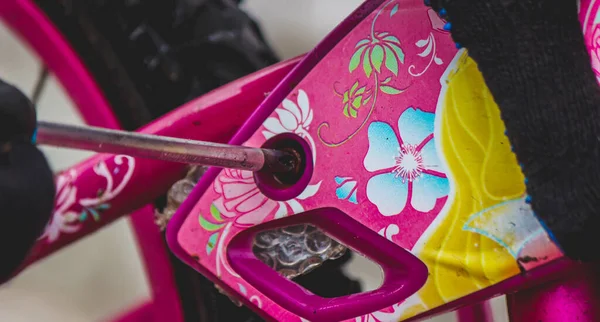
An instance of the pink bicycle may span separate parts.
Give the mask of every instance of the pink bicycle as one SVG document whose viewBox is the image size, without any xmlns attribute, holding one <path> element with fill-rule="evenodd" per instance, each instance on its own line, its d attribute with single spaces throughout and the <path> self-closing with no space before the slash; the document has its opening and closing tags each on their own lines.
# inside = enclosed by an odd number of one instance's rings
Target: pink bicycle
<svg viewBox="0 0 600 322">
<path fill-rule="evenodd" d="M 511 321 L 595 321 L 599 316 L 595 266 L 568 261 L 528 207 L 523 176 L 506 137 L 500 114 L 473 60 L 450 39 L 446 22 L 419 0 L 372 0 L 364 3 L 307 55 L 273 65 L 222 86 L 169 112 L 175 103 L 161 95 L 180 88 L 180 72 L 166 51 L 147 61 L 170 79 L 151 88 L 136 89 L 134 77 L 145 77 L 119 65 L 127 57 L 117 57 L 98 30 L 106 30 L 83 9 L 70 2 L 7 0 L 0 3 L 0 15 L 40 56 L 70 94 L 89 126 L 132 129 L 160 116 L 137 131 L 141 133 L 254 147 L 292 149 L 305 160 L 298 177 L 290 181 L 244 170 L 189 168 L 184 164 L 102 153 L 56 176 L 56 206 L 51 220 L 28 260 L 28 265 L 130 213 L 152 287 L 152 301 L 134 308 L 114 321 L 183 321 L 218 320 L 206 307 L 218 291 L 270 321 L 412 321 L 459 309 L 460 321 L 493 321 L 485 300 L 507 293 Z M 346 280 L 343 287 L 327 287 L 328 280 L 311 281 L 308 277 L 329 268 L 332 283 L 350 249 L 379 264 L 385 276 L 379 289 L 363 292 Z M 582 0 L 578 10 L 589 50 L 596 54 L 600 1 Z M 253 314 L 230 304 L 218 304 L 221 321 L 258 318 Z M 155 201 L 168 191 L 168 202 L 155 222 Z M 156 39 L 150 28 L 133 28 L 136 36 Z M 263 61 L 276 61 L 264 50 Z M 106 47 L 99 55 L 92 55 L 98 47 Z M 196 270 L 190 271 L 179 260 Z"/>
</svg>

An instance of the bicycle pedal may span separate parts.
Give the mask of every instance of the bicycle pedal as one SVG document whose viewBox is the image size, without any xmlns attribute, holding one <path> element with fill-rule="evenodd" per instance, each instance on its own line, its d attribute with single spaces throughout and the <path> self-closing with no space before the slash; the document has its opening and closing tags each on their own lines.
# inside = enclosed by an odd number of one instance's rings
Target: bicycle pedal
<svg viewBox="0 0 600 322">
<path fill-rule="evenodd" d="M 268 97 L 230 143 L 258 147 L 302 145 L 306 164 L 300 176 L 286 183 L 246 171 L 209 169 L 168 225 L 168 242 L 174 253 L 201 273 L 217 281 L 227 294 L 237 294 L 244 303 L 267 314 L 270 319 L 285 321 L 376 321 L 403 320 L 482 290 L 562 256 L 524 201 L 524 178 L 510 148 L 498 110 L 473 61 L 461 50 L 457 50 L 441 19 L 421 1 L 376 0 L 364 3 L 305 58 Z M 346 246 L 379 264 L 385 275 L 382 286 L 372 291 L 332 298 L 315 295 L 290 279 L 338 257 Z M 302 239 L 283 234 L 285 228 L 301 231 Z M 322 232 L 318 239 L 307 238 L 308 230 Z M 295 256 L 293 260 L 281 260 L 282 254 Z M 315 247 L 315 239 L 327 247 Z"/>
</svg>

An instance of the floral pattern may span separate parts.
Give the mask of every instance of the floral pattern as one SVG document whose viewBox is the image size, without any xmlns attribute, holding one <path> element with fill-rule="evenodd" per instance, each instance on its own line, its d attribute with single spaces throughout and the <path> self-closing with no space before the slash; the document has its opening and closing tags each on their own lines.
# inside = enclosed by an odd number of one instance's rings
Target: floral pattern
<svg viewBox="0 0 600 322">
<path fill-rule="evenodd" d="M 284 82 L 273 94 L 288 96 L 245 144 L 256 147 L 280 133 L 294 133 L 306 139 L 314 155 L 318 154 L 311 184 L 301 195 L 291 200 L 277 201 L 266 198 L 255 185 L 252 173 L 238 170 L 223 170 L 211 178 L 213 186 L 200 199 L 194 209 L 195 218 L 187 217 L 177 238 L 187 254 L 198 256 L 197 262 L 246 299 L 261 301 L 263 310 L 274 320 L 306 321 L 263 294 L 236 274 L 228 264 L 227 249 L 232 238 L 249 227 L 295 213 L 328 207 L 336 207 L 381 236 L 406 249 L 425 262 L 432 277 L 444 268 L 442 278 L 430 278 L 420 291 L 400 304 L 350 319 L 359 322 L 375 322 L 404 320 L 479 289 L 479 284 L 471 288 L 469 275 L 479 274 L 482 261 L 470 264 L 463 259 L 471 254 L 484 255 L 491 272 L 510 275 L 517 261 L 511 256 L 497 257 L 505 251 L 497 244 L 506 245 L 514 256 L 546 254 L 548 242 L 530 214 L 524 217 L 514 210 L 523 202 L 507 204 L 502 208 L 481 207 L 487 211 L 473 214 L 479 208 L 462 207 L 462 202 L 480 203 L 480 197 L 463 188 L 469 179 L 457 176 L 450 158 L 476 148 L 473 142 L 451 134 L 450 130 L 466 128 L 461 122 L 471 122 L 484 129 L 504 130 L 476 118 L 444 117 L 451 110 L 463 116 L 466 111 L 481 114 L 482 110 L 469 108 L 461 97 L 467 97 L 479 80 L 470 74 L 455 72 L 454 66 L 462 66 L 455 45 L 444 26 L 446 22 L 421 3 L 386 0 L 324 56 L 318 56 L 319 63 L 305 75 L 302 68 L 297 69 L 298 83 Z M 516 214 L 521 229 L 500 226 L 500 212 Z M 489 205 L 517 197 L 521 194 L 508 197 L 502 190 Z M 452 144 L 457 142 L 467 147 L 454 154 Z M 594 58 L 596 70 L 600 72 L 600 48 Z M 512 154 L 504 153 L 493 157 L 507 160 Z M 494 261 L 511 264 L 501 267 L 489 264 Z M 470 274 L 455 274 L 457 266 Z M 473 236 L 470 245 L 463 236 Z M 488 237 L 497 242 L 479 242 Z M 477 191 L 485 185 L 477 180 Z M 488 168 L 497 174 L 495 163 Z M 449 82 L 449 76 L 462 76 Z M 480 251 L 486 245 L 492 252 Z M 501 139 L 488 140 L 500 145 Z M 482 108 L 493 108 L 487 102 Z M 454 100 L 446 100 L 450 92 Z M 506 175 L 501 171 L 499 181 Z M 448 234 L 459 236 L 447 239 Z M 599 39 L 594 48 L 600 47 Z"/>
<path fill-rule="evenodd" d="M 342 200 L 346 200 L 354 204 L 358 204 L 357 197 L 357 181 L 350 177 L 342 177 L 336 176 L 335 181 L 338 186 L 336 189 L 336 194 L 338 198 Z"/>
<path fill-rule="evenodd" d="M 388 32 L 381 32 L 379 33 L 373 32 L 372 35 L 360 41 L 356 45 L 356 50 L 350 61 L 349 70 L 351 73 L 361 65 L 366 76 L 370 77 L 374 70 L 380 74 L 382 65 L 397 77 L 398 73 L 398 62 L 404 63 L 405 54 L 400 47 L 400 40 Z"/>
<path fill-rule="evenodd" d="M 367 104 L 370 99 L 372 95 L 371 91 L 365 88 L 366 86 L 359 87 L 359 83 L 360 82 L 356 81 L 351 88 L 343 93 L 343 112 L 344 116 L 349 117 L 356 118 L 358 115 L 358 110 L 362 105 Z"/>
<path fill-rule="evenodd" d="M 408 70 L 409 74 L 414 77 L 419 77 L 423 75 L 432 65 L 434 63 L 437 65 L 442 65 L 443 63 L 442 59 L 437 56 L 437 46 L 434 34 L 430 33 L 426 39 L 423 39 L 416 42 L 416 46 L 423 49 L 417 56 L 424 57 L 429 57 L 429 62 L 422 71 L 418 72 L 416 71 L 417 67 L 415 65 L 411 65 Z"/>
<path fill-rule="evenodd" d="M 417 47 L 422 49 L 420 53 L 416 54 L 420 57 L 429 57 L 429 60 L 426 66 L 420 71 L 416 71 L 417 69 L 416 65 L 411 65 L 408 70 L 409 74 L 414 77 L 419 77 L 425 74 L 426 71 L 431 67 L 433 63 L 438 66 L 443 64 L 443 60 L 437 55 L 437 45 L 435 35 L 431 31 L 427 37 L 416 42 Z M 439 16 L 433 9 L 428 9 L 428 16 L 432 30 L 445 34 L 449 33 L 443 28 L 446 22 L 442 19 Z"/>
<path fill-rule="evenodd" d="M 57 240 L 61 233 L 74 233 L 81 229 L 77 212 L 71 209 L 77 200 L 77 187 L 73 185 L 77 175 L 74 169 L 69 171 L 58 176 L 56 180 L 56 203 L 53 215 L 51 220 L 47 226 L 44 233 L 40 238 L 47 238 L 48 242 L 53 242 Z"/>
<path fill-rule="evenodd" d="M 442 119 L 438 120 L 443 104 L 439 100 L 441 91 L 447 87 L 447 65 L 455 63 L 456 49 L 448 32 L 444 30 L 444 22 L 430 8 L 396 0 L 385 0 L 365 21 L 361 22 L 326 55 L 320 58 L 315 68 L 298 79 L 298 83 L 287 83 L 279 87 L 278 96 L 291 91 L 279 106 L 275 108 L 259 129 L 245 144 L 257 147 L 280 133 L 294 133 L 308 141 L 314 156 L 318 155 L 311 184 L 300 196 L 286 201 L 270 200 L 257 188 L 251 172 L 229 169 L 220 171 L 214 178 L 212 189 L 206 192 L 194 209 L 199 218 L 188 218 L 178 237 L 187 254 L 199 254 L 198 262 L 245 298 L 262 300 L 263 308 L 272 318 L 289 321 L 306 321 L 283 308 L 271 298 L 260 293 L 232 270 L 228 263 L 227 248 L 233 237 L 249 227 L 293 214 L 325 207 L 336 207 L 386 239 L 416 254 L 427 231 L 439 226 L 438 220 L 447 214 L 447 205 L 455 201 L 448 196 L 457 179 L 446 169 L 448 145 L 442 145 Z M 359 322 L 397 321 L 430 309 L 418 295 L 413 295 L 419 302 L 411 302 L 410 298 L 403 303 L 350 319 Z M 493 232 L 495 216 L 484 214 L 465 225 L 465 220 L 458 221 L 458 230 L 472 235 L 470 229 L 484 229 L 491 237 L 510 238 L 510 231 Z M 514 245 L 516 251 L 523 252 L 519 245 Z M 528 241 L 528 248 L 537 246 Z"/>
<path fill-rule="evenodd" d="M 304 90 L 300 89 L 297 95 L 297 102 L 294 102 L 287 98 L 283 100 L 282 107 L 275 109 L 275 115 L 268 118 L 263 124 L 265 129 L 262 133 L 267 140 L 278 134 L 285 133 L 294 133 L 308 141 L 313 152 L 313 162 L 316 160 L 315 145 L 314 141 L 309 133 L 310 125 L 313 119 L 314 115 L 310 105 L 308 96 Z"/>
<path fill-rule="evenodd" d="M 262 194 L 256 185 L 252 172 L 234 169 L 224 169 L 215 181 L 214 190 L 219 196 L 213 204 L 220 214 L 227 218 L 233 219 L 237 225 L 244 226 L 254 225 L 262 222 L 268 217 L 280 218 L 292 214 L 303 212 L 304 208 L 298 201 L 314 196 L 319 189 L 321 182 L 314 185 L 308 185 L 302 194 L 295 198 L 285 201 L 275 201 Z M 316 159 L 316 148 L 313 140 L 309 132 L 311 122 L 314 116 L 307 93 L 300 88 L 297 93 L 296 103 L 288 98 L 284 99 L 281 106 L 275 110 L 274 114 L 263 123 L 264 129 L 262 133 L 265 139 L 269 139 L 280 133 L 295 133 L 309 142 L 313 155 L 313 164 Z"/>
<path fill-rule="evenodd" d="M 368 130 L 369 149 L 364 159 L 364 168 L 373 174 L 367 184 L 366 194 L 369 200 L 376 205 L 380 213 L 385 216 L 397 215 L 402 212 L 409 203 L 413 209 L 422 212 L 428 212 L 433 209 L 438 199 L 446 196 L 449 192 L 449 183 L 437 154 L 433 133 L 434 127 L 434 114 L 413 108 L 407 108 L 398 119 L 398 135 L 389 124 L 382 122 L 372 122 Z"/>
<path fill-rule="evenodd" d="M 123 155 L 118 155 L 114 157 L 115 168 L 111 170 L 104 161 L 101 162 L 94 167 L 94 172 L 98 175 L 105 178 L 106 182 L 105 188 L 98 190 L 95 197 L 89 198 L 83 198 L 78 195 L 78 189 L 73 183 L 77 178 L 77 173 L 73 169 L 58 176 L 56 180 L 56 202 L 54 212 L 50 221 L 40 239 L 45 239 L 49 243 L 56 242 L 62 233 L 71 234 L 78 232 L 82 227 L 83 222 L 90 218 L 99 222 L 102 212 L 110 208 L 109 201 L 115 198 L 128 184 L 135 168 L 135 159 L 131 157 Z M 113 176 L 118 173 L 121 165 L 127 165 L 127 170 L 120 182 L 116 183 Z"/>
<path fill-rule="evenodd" d="M 272 216 L 279 218 L 292 214 L 303 212 L 305 208 L 297 201 L 306 199 L 315 195 L 319 189 L 321 183 L 310 185 L 296 198 L 285 201 L 275 201 L 270 199 L 260 192 L 254 181 L 252 172 L 248 171 L 233 169 L 225 169 L 215 181 L 214 190 L 220 196 L 214 202 L 215 206 L 224 217 L 234 219 L 236 224 L 244 226 L 256 225 L 264 221 L 267 217 Z"/>
<path fill-rule="evenodd" d="M 206 229 L 205 230 L 213 233 L 209 238 L 206 247 L 206 251 L 207 255 L 210 255 L 216 246 L 223 228 L 227 223 L 222 217 L 220 211 L 212 204 L 210 210 L 211 217 L 208 219 L 204 217 L 202 213 L 199 216 L 199 222 L 202 228 Z"/>
<path fill-rule="evenodd" d="M 393 241 L 393 237 L 399 234 L 400 230 L 398 225 L 394 224 L 390 224 L 386 227 L 381 229 L 378 233 L 383 237 L 391 241 Z"/>
<path fill-rule="evenodd" d="M 376 24 L 382 13 L 388 10 L 391 18 L 399 11 L 399 4 L 394 0 L 390 0 L 378 11 L 371 24 L 370 34 L 356 43 L 348 65 L 348 71 L 352 74 L 361 69 L 367 79 L 367 83 L 357 81 L 342 95 L 334 88 L 334 92 L 342 98 L 343 115 L 348 118 L 357 118 L 359 109 L 365 105 L 369 105 L 367 113 L 359 126 L 342 140 L 335 142 L 323 138 L 323 130 L 330 128 L 329 122 L 322 122 L 319 126 L 317 132 L 321 143 L 330 148 L 338 147 L 347 143 L 361 131 L 368 122 L 376 106 L 380 94 L 391 95 L 398 95 L 403 93 L 408 89 L 395 86 L 393 80 L 399 76 L 400 65 L 405 63 L 405 54 L 401 46 L 401 42 L 399 38 L 387 31 L 376 31 Z M 388 8 L 391 4 L 395 4 L 390 11 Z"/>
</svg>

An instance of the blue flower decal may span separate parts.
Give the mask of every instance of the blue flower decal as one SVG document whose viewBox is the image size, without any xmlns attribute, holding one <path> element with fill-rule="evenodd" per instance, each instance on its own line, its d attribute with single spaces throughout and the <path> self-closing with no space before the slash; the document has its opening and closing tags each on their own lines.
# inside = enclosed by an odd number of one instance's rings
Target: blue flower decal
<svg viewBox="0 0 600 322">
<path fill-rule="evenodd" d="M 389 124 L 382 122 L 374 122 L 370 124 L 368 131 L 369 149 L 364 160 L 365 169 L 374 174 L 368 181 L 366 192 L 368 199 L 377 206 L 380 213 L 386 216 L 392 216 L 401 213 L 410 202 L 412 208 L 422 212 L 427 212 L 433 209 L 437 200 L 449 194 L 449 183 L 436 151 L 434 135 L 434 114 L 410 107 L 403 112 L 398 121 L 398 133 Z"/>
<path fill-rule="evenodd" d="M 352 203 L 358 204 L 357 199 L 357 181 L 350 177 L 335 177 L 335 181 L 339 187 L 336 190 L 336 194 L 339 199 L 343 200 L 347 200 Z"/>
</svg>

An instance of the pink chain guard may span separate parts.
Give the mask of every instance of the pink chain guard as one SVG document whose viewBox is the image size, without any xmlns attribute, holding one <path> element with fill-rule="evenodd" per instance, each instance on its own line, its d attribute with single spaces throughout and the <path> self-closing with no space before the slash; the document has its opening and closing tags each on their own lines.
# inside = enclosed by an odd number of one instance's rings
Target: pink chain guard
<svg viewBox="0 0 600 322">
<path fill-rule="evenodd" d="M 520 288 L 528 281 L 557 270 L 563 256 L 524 201 L 524 180 L 504 132 L 498 110 L 474 64 L 463 50 L 457 50 L 441 19 L 420 0 L 373 0 L 363 4 L 306 57 L 265 100 L 230 143 L 258 147 L 279 134 L 292 133 L 302 138 L 312 157 L 314 169 L 305 186 L 300 187 L 291 198 L 270 198 L 264 195 L 248 171 L 210 169 L 169 224 L 168 239 L 170 247 L 184 261 L 270 319 L 284 321 L 398 321 L 443 308 L 449 303 L 466 304 L 470 296 L 477 294 L 481 299 Z M 320 298 L 274 272 L 255 258 L 251 251 L 252 236 L 260 229 L 290 224 L 308 222 L 320 227 L 333 237 L 378 263 L 386 274 L 383 285 L 375 291 L 333 299 Z M 581 5 L 581 18 L 594 69 L 600 76 L 600 35 L 598 1 L 583 1 Z"/>
</svg>

